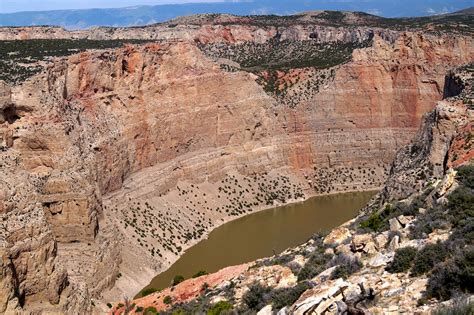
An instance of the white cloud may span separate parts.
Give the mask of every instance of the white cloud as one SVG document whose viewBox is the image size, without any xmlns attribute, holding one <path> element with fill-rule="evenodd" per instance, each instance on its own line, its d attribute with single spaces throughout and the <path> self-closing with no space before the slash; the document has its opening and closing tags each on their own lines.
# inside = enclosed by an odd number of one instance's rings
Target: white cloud
<svg viewBox="0 0 474 315">
<path fill-rule="evenodd" d="M 378 9 L 370 9 L 366 11 L 368 13 L 374 15 L 378 15 L 378 16 L 382 15 L 382 12 Z"/>
</svg>

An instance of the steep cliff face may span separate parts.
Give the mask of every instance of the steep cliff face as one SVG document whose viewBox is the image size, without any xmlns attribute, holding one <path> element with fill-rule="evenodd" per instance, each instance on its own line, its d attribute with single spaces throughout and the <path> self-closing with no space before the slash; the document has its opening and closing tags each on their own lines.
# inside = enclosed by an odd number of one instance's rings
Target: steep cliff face
<svg viewBox="0 0 474 315">
<path fill-rule="evenodd" d="M 384 188 L 377 201 L 379 205 L 390 200 L 404 199 L 423 188 L 429 178 L 440 178 L 444 176 L 448 169 L 467 163 L 472 160 L 472 104 L 472 86 L 473 82 L 472 64 L 446 76 L 446 84 L 445 95 L 449 97 L 449 101 L 440 101 L 435 109 L 424 117 L 422 127 L 412 142 L 397 153 L 392 164 L 391 173 Z"/>
<path fill-rule="evenodd" d="M 92 309 L 91 298 L 100 299 L 103 292 L 115 285 L 103 298 L 110 301 L 123 293 L 131 295 L 147 284 L 149 277 L 171 263 L 183 249 L 195 243 L 214 226 L 251 211 L 320 193 L 377 188 L 381 185 L 397 147 L 408 142 L 418 126 L 421 116 L 443 95 L 443 78 L 448 68 L 474 60 L 473 38 L 425 35 L 417 33 L 375 32 L 365 28 L 348 30 L 307 26 L 263 31 L 256 25 L 234 26 L 205 24 L 194 27 L 157 26 L 151 35 L 136 29 L 118 29 L 106 36 L 122 38 L 121 31 L 134 38 L 185 38 L 193 41 L 163 42 L 106 50 L 87 51 L 49 63 L 45 71 L 14 87 L 0 85 L 0 134 L 1 138 L 0 211 L 2 218 L 0 237 L 2 264 L 0 311 L 21 306 L 28 310 L 86 312 Z M 231 46 L 246 41 L 259 43 L 276 36 L 293 40 L 317 36 L 322 41 L 362 41 L 375 37 L 373 46 L 353 51 L 352 61 L 328 69 L 306 68 L 295 71 L 302 79 L 289 86 L 286 96 L 279 97 L 265 90 L 259 76 L 248 70 L 228 71 L 202 48 L 202 44 L 220 42 Z M 319 86 L 289 105 L 288 98 L 305 90 L 312 82 Z M 89 38 L 103 38 L 100 28 L 83 34 Z M 149 225 L 150 220 L 159 223 L 157 228 Z M 193 42 L 198 39 L 201 50 Z"/>
<path fill-rule="evenodd" d="M 238 313 L 255 312 L 262 314 L 319 314 L 336 313 L 385 314 L 395 312 L 428 314 L 441 307 L 452 305 L 454 313 L 460 313 L 464 306 L 456 296 L 472 294 L 472 286 L 463 280 L 472 277 L 470 257 L 472 257 L 472 218 L 474 161 L 471 153 L 474 116 L 472 107 L 473 95 L 474 70 L 472 64 L 452 72 L 446 78 L 446 83 L 459 93 L 437 102 L 436 108 L 425 115 L 420 128 L 411 143 L 398 151 L 383 189 L 373 204 L 369 216 L 364 213 L 323 237 L 318 235 L 303 245 L 289 249 L 281 254 L 246 264 L 225 268 L 216 273 L 187 280 L 175 286 L 133 301 L 133 307 L 117 304 L 110 314 L 138 313 L 140 309 L 151 307 L 166 314 L 223 308 L 232 309 Z M 471 303 L 465 309 L 473 308 Z"/>
</svg>

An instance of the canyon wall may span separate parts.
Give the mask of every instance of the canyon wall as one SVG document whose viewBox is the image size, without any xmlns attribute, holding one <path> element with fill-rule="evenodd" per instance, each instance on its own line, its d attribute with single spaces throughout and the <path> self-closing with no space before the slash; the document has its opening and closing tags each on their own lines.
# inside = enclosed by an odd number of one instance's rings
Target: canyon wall
<svg viewBox="0 0 474 315">
<path fill-rule="evenodd" d="M 469 235 L 472 230 L 472 217 L 468 213 L 472 208 L 472 184 L 469 180 L 473 175 L 472 135 L 474 119 L 472 103 L 473 99 L 474 68 L 472 63 L 449 74 L 445 79 L 452 90 L 433 110 L 424 115 L 421 126 L 412 141 L 398 151 L 384 187 L 371 204 L 370 213 L 363 213 L 324 236 L 317 234 L 305 243 L 276 255 L 240 265 L 224 268 L 215 273 L 185 280 L 181 283 L 133 300 L 133 307 L 128 309 L 130 314 L 137 314 L 148 306 L 168 313 L 215 309 L 223 305 L 237 313 L 254 312 L 266 314 L 320 314 L 335 313 L 388 314 L 392 313 L 429 314 L 436 310 L 452 307 L 454 313 L 462 313 L 462 293 L 468 298 L 473 289 L 461 281 L 454 281 L 459 273 L 463 279 L 468 272 L 468 264 L 458 258 L 472 251 L 472 242 Z M 426 262 L 427 251 L 433 248 L 443 252 L 441 259 L 432 261 L 431 272 L 418 272 L 419 261 Z M 415 251 L 417 255 L 401 269 L 400 258 L 405 251 Z M 124 314 L 127 307 L 116 303 L 109 314 Z M 448 223 L 454 218 L 460 221 L 458 225 Z M 464 200 L 462 206 L 456 200 Z M 260 289 L 266 294 L 257 294 Z M 451 255 L 459 255 L 454 260 Z M 165 303 L 167 298 L 173 303 Z M 466 301 L 466 310 L 470 307 Z"/>
<path fill-rule="evenodd" d="M 241 28 L 215 26 L 193 26 L 180 35 L 157 32 L 161 39 L 178 37 L 192 40 L 154 43 L 111 50 L 86 51 L 66 58 L 58 58 L 42 73 L 17 86 L 0 85 L 0 126 L 2 171 L 0 175 L 0 212 L 2 219 L 0 234 L 2 265 L 0 312 L 20 307 L 33 311 L 62 310 L 73 314 L 92 311 L 91 298 L 99 308 L 102 301 L 136 293 L 152 275 L 168 265 L 187 247 L 195 243 L 214 226 L 250 211 L 322 193 L 379 188 L 384 180 L 396 149 L 409 141 L 418 127 L 421 118 L 443 95 L 445 74 L 450 68 L 474 60 L 474 41 L 467 37 L 435 36 L 409 32 L 386 35 L 368 30 L 327 30 L 326 40 L 351 40 L 373 36 L 373 46 L 353 51 L 352 61 L 335 67 L 323 86 L 291 106 L 265 91 L 254 74 L 243 71 L 226 71 L 199 50 L 193 41 L 208 42 L 221 41 L 228 45 L 244 40 L 263 41 L 276 34 Z M 321 74 L 314 75 L 290 87 L 289 93 L 299 93 Z M 288 38 L 310 37 L 305 31 L 288 29 Z M 90 38 L 103 38 L 91 31 Z"/>
</svg>

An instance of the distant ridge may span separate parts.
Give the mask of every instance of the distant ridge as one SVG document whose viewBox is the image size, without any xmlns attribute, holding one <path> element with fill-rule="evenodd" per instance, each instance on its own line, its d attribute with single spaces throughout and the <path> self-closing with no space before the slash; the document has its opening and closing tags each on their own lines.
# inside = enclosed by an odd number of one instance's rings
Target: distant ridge
<svg viewBox="0 0 474 315">
<path fill-rule="evenodd" d="M 200 3 L 174 4 L 150 6 L 136 6 L 124 8 L 71 10 L 29 11 L 0 14 L 0 26 L 18 26 L 57 25 L 69 29 L 84 29 L 96 26 L 142 26 L 166 21 L 182 16 L 207 13 L 225 13 L 239 15 L 265 15 L 269 14 L 282 15 L 288 15 L 300 12 L 322 10 L 345 11 L 360 11 L 384 17 L 425 16 L 455 12 L 451 14 L 473 14 L 473 8 L 461 10 L 466 6 L 466 0 L 450 0 L 448 5 L 443 0 L 400 0 L 395 3 L 378 0 L 367 2 L 333 2 L 329 1 L 322 4 L 315 1 L 299 0 L 288 1 L 284 0 L 256 0 L 248 2 L 235 2 L 227 1 L 215 3 Z"/>
</svg>

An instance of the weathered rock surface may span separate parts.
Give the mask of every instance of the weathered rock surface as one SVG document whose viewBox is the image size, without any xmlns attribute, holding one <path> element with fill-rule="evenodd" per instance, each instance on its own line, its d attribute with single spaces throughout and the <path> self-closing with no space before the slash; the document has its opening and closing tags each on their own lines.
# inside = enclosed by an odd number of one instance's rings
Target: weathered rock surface
<svg viewBox="0 0 474 315">
<path fill-rule="evenodd" d="M 199 25 L 195 28 L 158 26 L 140 34 L 134 29 L 117 29 L 110 33 L 102 28 L 84 33 L 69 33 L 57 29 L 19 28 L 4 38 L 46 38 L 54 37 L 187 39 L 192 41 L 165 42 L 101 51 L 88 51 L 66 58 L 55 59 L 44 72 L 18 86 L 10 87 L 0 83 L 0 135 L 1 139 L 0 208 L 0 251 L 2 259 L 0 286 L 0 311 L 20 307 L 28 311 L 57 311 L 78 314 L 92 312 L 92 300 L 101 308 L 101 300 L 116 299 L 124 293 L 131 295 L 143 287 L 151 275 L 171 263 L 185 247 L 192 245 L 214 226 L 252 210 L 301 199 L 312 194 L 376 188 L 380 186 L 397 148 L 408 142 L 418 127 L 422 115 L 442 98 L 444 74 L 450 68 L 474 59 L 474 42 L 471 38 L 427 35 L 418 33 L 376 32 L 373 47 L 354 51 L 353 61 L 337 67 L 322 88 L 290 107 L 267 94 L 250 72 L 226 72 L 197 48 L 193 41 L 233 43 L 268 40 L 280 31 L 275 28 L 264 31 L 254 26 L 225 26 L 217 25 Z M 463 112 L 442 104 L 427 119 L 420 140 L 429 139 L 425 152 L 431 152 L 435 175 L 443 172 L 436 164 L 450 147 L 445 145 L 455 132 L 450 123 Z M 367 28 L 348 30 L 306 26 L 286 28 L 280 36 L 294 40 L 308 39 L 311 30 L 322 41 L 361 41 L 375 34 Z M 295 282 L 291 269 L 275 267 L 253 276 L 269 284 L 284 287 Z M 370 241 L 356 240 L 353 247 L 371 256 L 379 250 L 370 236 Z M 408 188 L 392 175 L 387 195 Z M 235 202 L 225 189 L 242 186 L 242 198 Z M 150 219 L 160 223 L 161 230 L 140 230 Z M 271 182 L 262 199 L 249 192 Z M 437 119 L 439 132 L 429 124 Z M 250 284 L 244 281 L 240 292 Z M 163 235 L 161 244 L 155 235 Z"/>
<path fill-rule="evenodd" d="M 216 296 L 223 297 L 232 302 L 237 310 L 245 310 L 245 293 L 251 285 L 259 285 L 271 292 L 259 298 L 265 302 L 266 306 L 260 305 L 258 310 L 264 314 L 270 310 L 280 314 L 338 314 L 346 311 L 359 314 L 429 313 L 440 304 L 436 300 L 425 301 L 426 305 L 420 305 L 420 299 L 424 298 L 428 283 L 429 274 L 413 275 L 409 271 L 392 273 L 386 270 L 393 259 L 397 248 L 411 246 L 418 250 L 427 245 L 445 241 L 454 234 L 452 228 L 437 229 L 425 237 L 418 239 L 406 236 L 410 233 L 410 227 L 421 218 L 409 215 L 394 215 L 390 225 L 387 220 L 386 232 L 362 232 L 355 219 L 334 230 L 326 238 L 313 239 L 302 245 L 285 251 L 280 257 L 267 258 L 257 261 L 247 270 L 229 280 L 236 290 L 229 292 L 217 288 L 207 293 L 208 297 Z M 412 194 L 402 196 L 409 199 L 424 198 L 425 202 L 440 205 L 439 197 L 452 193 L 457 183 L 454 170 L 447 168 L 447 164 L 439 168 L 439 173 L 433 173 L 422 182 L 424 190 L 416 190 L 411 187 L 412 177 L 407 175 L 408 171 L 416 172 L 424 169 L 426 163 L 443 155 L 442 161 L 456 153 L 457 145 L 451 140 L 464 133 L 464 126 L 472 121 L 473 117 L 469 99 L 450 98 L 438 103 L 435 109 L 426 116 L 435 118 L 425 119 L 417 135 L 411 144 L 401 149 L 397 155 L 405 157 L 405 161 L 395 161 L 385 187 L 380 194 L 379 201 L 389 191 L 389 198 L 381 200 L 395 200 L 399 194 L 398 186 L 392 186 L 395 181 L 399 181 L 400 185 L 405 184 L 408 189 L 413 189 Z M 272 300 L 272 294 L 282 288 L 281 283 L 287 284 L 299 297 L 296 301 L 280 310 L 274 308 L 275 303 L 281 300 Z M 360 267 L 352 273 L 334 277 L 341 252 L 346 254 L 346 260 L 355 256 L 360 259 Z M 304 264 L 309 263 L 320 272 L 311 279 L 296 279 L 298 286 L 294 280 Z M 414 146 L 426 146 L 425 155 L 402 156 Z M 298 265 L 281 263 L 281 257 L 293 256 L 293 261 L 298 260 Z M 432 132 L 433 141 L 425 143 L 426 130 Z M 328 263 L 323 263 L 323 253 L 333 257 Z M 334 251 L 331 247 L 350 239 L 350 245 L 340 244 Z M 306 285 L 303 293 L 296 288 L 302 284 Z M 411 165 L 412 169 L 400 168 L 400 164 Z M 311 260 L 312 255 L 316 255 L 319 259 Z"/>
</svg>

